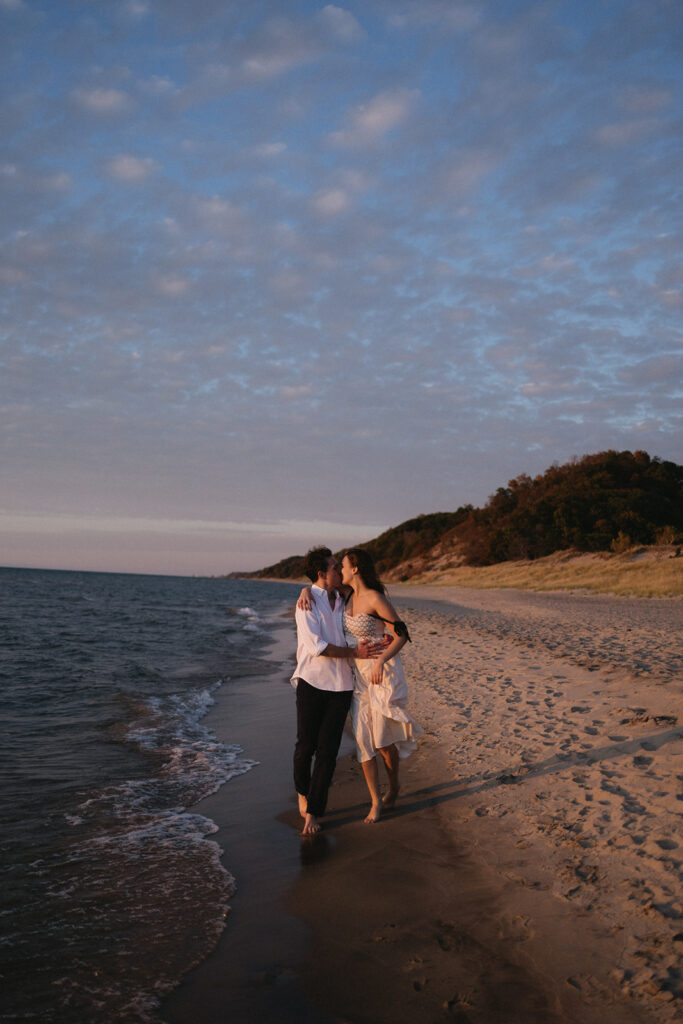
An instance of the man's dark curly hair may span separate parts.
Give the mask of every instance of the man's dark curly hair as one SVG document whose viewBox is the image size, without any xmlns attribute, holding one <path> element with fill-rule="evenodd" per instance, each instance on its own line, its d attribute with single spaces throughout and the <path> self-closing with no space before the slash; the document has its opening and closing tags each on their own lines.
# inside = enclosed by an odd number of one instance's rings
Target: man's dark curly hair
<svg viewBox="0 0 683 1024">
<path fill-rule="evenodd" d="M 328 566 L 328 560 L 333 555 L 329 548 L 323 546 L 319 546 L 310 549 L 305 556 L 304 565 L 304 571 L 306 575 L 313 583 L 317 582 L 320 573 L 326 574 Z"/>
</svg>

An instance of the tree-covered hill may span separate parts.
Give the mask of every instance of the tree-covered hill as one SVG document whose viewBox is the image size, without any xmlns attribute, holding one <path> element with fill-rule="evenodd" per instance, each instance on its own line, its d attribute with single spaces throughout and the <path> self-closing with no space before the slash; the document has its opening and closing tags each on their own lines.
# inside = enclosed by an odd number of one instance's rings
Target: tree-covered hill
<svg viewBox="0 0 683 1024">
<path fill-rule="evenodd" d="M 462 506 L 454 512 L 440 512 L 418 516 L 384 532 L 378 538 L 358 544 L 371 552 L 382 575 L 406 580 L 432 563 L 486 565 L 513 559 L 535 559 L 560 550 L 596 551 L 623 550 L 634 544 L 679 543 L 683 540 L 683 466 L 641 453 L 606 451 L 554 466 L 534 478 L 522 474 L 497 490 L 484 507 Z M 303 576 L 303 556 L 293 556 L 246 576 L 292 578 Z"/>
<path fill-rule="evenodd" d="M 552 466 L 543 474 L 534 478 L 523 475 L 511 480 L 505 488 L 499 488 L 482 510 L 474 510 L 459 535 L 469 564 L 489 564 L 517 558 L 536 558 L 569 548 L 584 551 L 614 550 L 633 544 L 650 544 L 666 540 L 670 543 L 683 532 L 683 466 L 653 458 L 644 452 L 607 451 L 574 460 L 562 466 Z"/>
</svg>

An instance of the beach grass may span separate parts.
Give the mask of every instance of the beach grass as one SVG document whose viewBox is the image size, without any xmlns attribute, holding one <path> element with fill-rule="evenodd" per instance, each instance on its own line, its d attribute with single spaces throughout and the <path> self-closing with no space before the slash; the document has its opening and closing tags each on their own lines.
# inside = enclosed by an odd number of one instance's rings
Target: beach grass
<svg viewBox="0 0 683 1024">
<path fill-rule="evenodd" d="M 677 555 L 675 548 L 661 547 L 641 548 L 618 554 L 606 553 L 584 554 L 563 552 L 533 561 L 526 560 L 506 562 L 484 567 L 461 566 L 456 568 L 428 570 L 404 582 L 448 585 L 476 589 L 509 588 L 538 591 L 577 590 L 621 596 L 656 597 L 683 597 L 683 556 Z"/>
</svg>

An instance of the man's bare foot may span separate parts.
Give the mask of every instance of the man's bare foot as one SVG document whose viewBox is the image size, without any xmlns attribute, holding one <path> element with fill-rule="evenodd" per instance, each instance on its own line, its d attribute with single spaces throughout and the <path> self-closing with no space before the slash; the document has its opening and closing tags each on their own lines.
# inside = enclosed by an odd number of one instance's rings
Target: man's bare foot
<svg viewBox="0 0 683 1024">
<path fill-rule="evenodd" d="M 297 794 L 298 796 L 298 802 L 299 810 L 301 817 L 305 819 L 307 814 L 307 798 L 301 794 Z"/>
<path fill-rule="evenodd" d="M 382 796 L 382 805 L 385 810 L 391 809 L 395 806 L 396 800 L 400 791 L 399 786 L 394 789 L 390 789 Z"/>
<path fill-rule="evenodd" d="M 382 808 L 382 802 L 373 803 L 370 811 L 364 820 L 364 823 L 375 823 L 379 821 L 381 816 Z"/>
<path fill-rule="evenodd" d="M 321 827 L 316 818 L 316 817 L 306 812 L 305 816 L 304 825 L 302 831 L 302 835 L 311 835 L 319 833 L 321 831 Z"/>
</svg>

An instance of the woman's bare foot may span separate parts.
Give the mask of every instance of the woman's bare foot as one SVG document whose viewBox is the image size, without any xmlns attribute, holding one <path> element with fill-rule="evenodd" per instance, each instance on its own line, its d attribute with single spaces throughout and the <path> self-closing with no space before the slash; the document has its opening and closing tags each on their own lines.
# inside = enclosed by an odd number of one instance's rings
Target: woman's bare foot
<svg viewBox="0 0 683 1024">
<path fill-rule="evenodd" d="M 397 787 L 389 789 L 382 797 L 382 804 L 384 809 L 387 810 L 391 809 L 395 806 L 396 800 L 400 791 L 400 787 Z"/>
<path fill-rule="evenodd" d="M 380 820 L 382 809 L 382 804 L 381 801 L 377 803 L 373 802 L 371 809 L 367 816 L 366 816 L 363 823 L 375 823 Z"/>
<path fill-rule="evenodd" d="M 305 819 L 307 814 L 307 798 L 301 794 L 297 794 L 298 796 L 298 802 L 299 810 L 301 817 Z"/>
<path fill-rule="evenodd" d="M 321 827 L 316 818 L 316 817 L 307 813 L 305 815 L 304 825 L 302 831 L 302 835 L 311 835 L 319 833 L 321 831 Z"/>
</svg>

